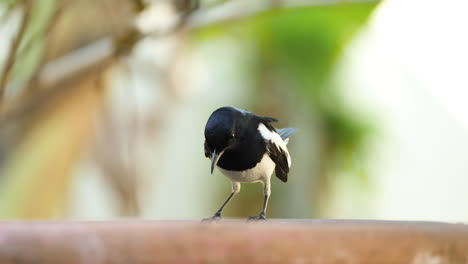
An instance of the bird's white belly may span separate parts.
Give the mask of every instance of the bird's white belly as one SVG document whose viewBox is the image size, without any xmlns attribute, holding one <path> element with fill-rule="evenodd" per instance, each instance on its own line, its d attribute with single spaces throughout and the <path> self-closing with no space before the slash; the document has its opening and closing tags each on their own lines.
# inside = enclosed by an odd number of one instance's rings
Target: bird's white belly
<svg viewBox="0 0 468 264">
<path fill-rule="evenodd" d="M 254 182 L 263 181 L 271 176 L 275 168 L 275 164 L 270 157 L 265 153 L 261 161 L 254 167 L 250 169 L 243 171 L 234 171 L 226 170 L 222 168 L 218 167 L 219 170 L 226 176 L 235 182 L 250 182 L 248 183 Z"/>
</svg>

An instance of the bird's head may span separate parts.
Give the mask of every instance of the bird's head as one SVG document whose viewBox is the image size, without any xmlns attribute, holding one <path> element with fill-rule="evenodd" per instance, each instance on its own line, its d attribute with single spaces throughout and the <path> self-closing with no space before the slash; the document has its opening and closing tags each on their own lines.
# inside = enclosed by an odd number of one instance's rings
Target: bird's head
<svg viewBox="0 0 468 264">
<path fill-rule="evenodd" d="M 205 130 L 205 137 L 207 145 L 211 154 L 211 158 L 212 162 L 211 167 L 211 173 L 213 173 L 214 168 L 217 163 L 225 151 L 235 145 L 238 139 L 237 134 L 237 124 L 239 120 L 239 116 L 243 114 L 238 110 L 234 108 L 228 107 L 222 107 L 213 112 L 209 118 L 206 125 Z"/>
</svg>

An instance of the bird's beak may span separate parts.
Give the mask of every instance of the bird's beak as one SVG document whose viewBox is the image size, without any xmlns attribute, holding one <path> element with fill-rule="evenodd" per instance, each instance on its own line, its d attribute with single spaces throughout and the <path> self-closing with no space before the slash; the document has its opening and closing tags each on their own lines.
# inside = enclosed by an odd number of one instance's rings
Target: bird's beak
<svg viewBox="0 0 468 264">
<path fill-rule="evenodd" d="M 211 174 L 213 173 L 215 165 L 217 164 L 220 158 L 224 152 L 225 151 L 222 151 L 218 154 L 217 152 L 216 154 L 216 150 L 212 152 L 212 159 L 211 170 Z"/>
</svg>

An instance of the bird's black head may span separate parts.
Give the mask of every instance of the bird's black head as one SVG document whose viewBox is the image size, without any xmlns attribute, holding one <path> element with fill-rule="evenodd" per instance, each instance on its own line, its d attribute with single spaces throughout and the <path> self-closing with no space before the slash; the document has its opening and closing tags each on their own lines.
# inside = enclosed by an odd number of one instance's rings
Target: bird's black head
<svg viewBox="0 0 468 264">
<path fill-rule="evenodd" d="M 222 107 L 213 112 L 209 118 L 205 128 L 205 135 L 206 143 L 208 148 L 211 153 L 212 165 L 212 173 L 214 168 L 214 167 L 225 150 L 230 148 L 234 146 L 238 139 L 238 123 L 242 121 L 242 116 L 246 113 L 241 110 L 235 108 L 229 107 Z"/>
<path fill-rule="evenodd" d="M 219 153 L 227 148 L 235 142 L 236 130 L 236 123 L 239 113 L 236 109 L 229 107 L 222 107 L 213 112 L 209 118 L 206 125 L 205 130 L 205 138 L 211 152 L 215 151 Z"/>
</svg>

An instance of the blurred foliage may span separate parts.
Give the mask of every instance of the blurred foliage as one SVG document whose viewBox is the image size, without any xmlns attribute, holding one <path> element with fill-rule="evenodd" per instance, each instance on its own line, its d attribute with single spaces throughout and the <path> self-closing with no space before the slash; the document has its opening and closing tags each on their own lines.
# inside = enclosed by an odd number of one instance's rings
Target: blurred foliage
<svg viewBox="0 0 468 264">
<path fill-rule="evenodd" d="M 256 42 L 258 56 L 262 61 L 263 71 L 273 71 L 283 78 L 287 78 L 290 90 L 294 91 L 298 94 L 297 98 L 317 112 L 320 116 L 331 144 L 338 148 L 336 153 L 343 153 L 347 158 L 352 153 L 357 154 L 368 129 L 367 125 L 348 113 L 340 101 L 339 96 L 330 81 L 330 76 L 333 72 L 333 67 L 343 48 L 367 20 L 368 16 L 375 6 L 375 3 L 355 3 L 353 4 L 339 4 L 331 6 L 325 6 L 269 11 L 255 20 L 254 38 Z M 345 162 L 350 165 L 355 162 Z"/>
<path fill-rule="evenodd" d="M 0 6 L 1 5 L 5 7 L 8 8 L 17 3 L 17 0 L 1 0 L 0 2 Z"/>
</svg>

